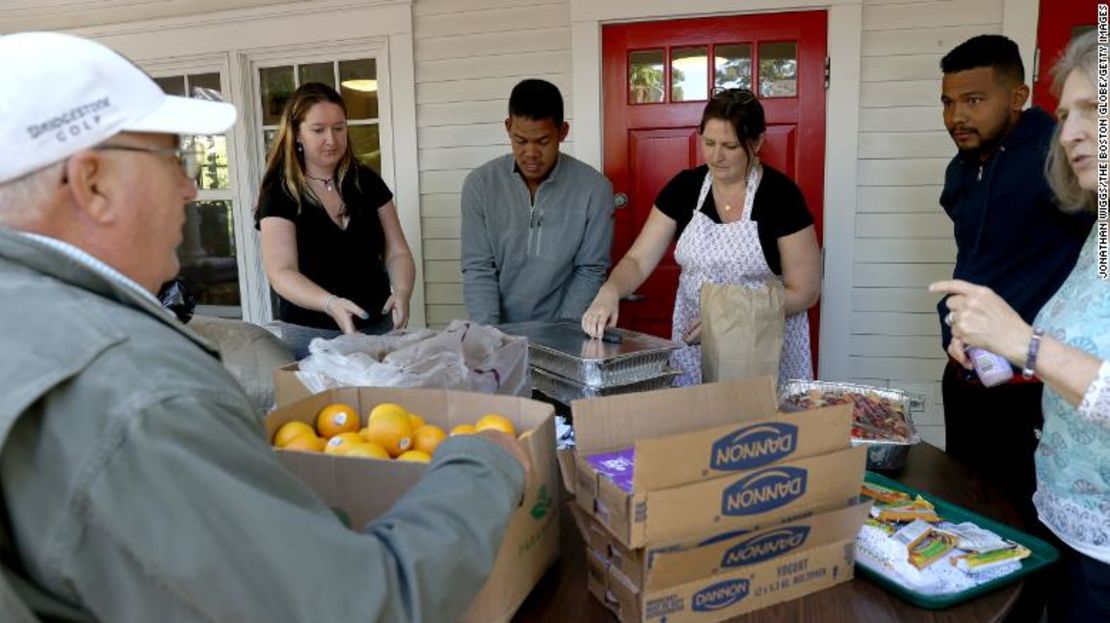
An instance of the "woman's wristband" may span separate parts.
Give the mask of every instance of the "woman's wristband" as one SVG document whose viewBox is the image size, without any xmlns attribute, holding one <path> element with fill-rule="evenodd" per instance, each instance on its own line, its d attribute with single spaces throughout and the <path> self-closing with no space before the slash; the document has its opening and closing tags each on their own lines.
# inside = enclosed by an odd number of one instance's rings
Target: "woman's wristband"
<svg viewBox="0 0 1110 623">
<path fill-rule="evenodd" d="M 1026 379 L 1030 379 L 1034 376 L 1037 356 L 1039 351 L 1040 343 L 1043 333 L 1043 329 L 1034 327 L 1029 344 L 1024 368 L 1022 370 L 1022 376 Z"/>
<path fill-rule="evenodd" d="M 330 315 L 331 314 L 330 310 L 330 306 L 332 302 L 338 298 L 335 294 L 330 294 L 325 298 L 324 308 L 324 312 Z"/>
</svg>

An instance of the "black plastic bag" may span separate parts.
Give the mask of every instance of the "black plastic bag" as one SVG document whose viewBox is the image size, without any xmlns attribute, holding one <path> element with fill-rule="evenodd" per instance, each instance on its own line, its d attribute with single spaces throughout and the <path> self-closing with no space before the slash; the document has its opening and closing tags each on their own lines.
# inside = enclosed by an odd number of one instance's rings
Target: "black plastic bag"
<svg viewBox="0 0 1110 623">
<path fill-rule="evenodd" d="M 184 282 L 179 279 L 175 279 L 163 284 L 158 294 L 158 298 L 163 307 L 173 312 L 182 323 L 186 323 L 192 318 L 196 305 L 196 299 L 189 292 Z"/>
</svg>

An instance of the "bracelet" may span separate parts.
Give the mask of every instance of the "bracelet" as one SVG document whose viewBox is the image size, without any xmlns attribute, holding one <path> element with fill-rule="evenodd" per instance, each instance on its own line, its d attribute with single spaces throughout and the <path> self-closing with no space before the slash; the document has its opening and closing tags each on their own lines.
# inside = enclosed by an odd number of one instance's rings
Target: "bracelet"
<svg viewBox="0 0 1110 623">
<path fill-rule="evenodd" d="M 333 301 L 339 297 L 333 294 L 329 294 L 325 300 L 324 309 L 325 313 L 330 314 L 330 306 Z"/>
<path fill-rule="evenodd" d="M 1031 379 L 1034 375 L 1037 355 L 1039 351 L 1040 342 L 1044 333 L 1043 329 L 1038 328 L 1034 328 L 1029 344 L 1027 354 L 1025 365 L 1022 370 L 1022 377 L 1025 379 Z"/>
</svg>

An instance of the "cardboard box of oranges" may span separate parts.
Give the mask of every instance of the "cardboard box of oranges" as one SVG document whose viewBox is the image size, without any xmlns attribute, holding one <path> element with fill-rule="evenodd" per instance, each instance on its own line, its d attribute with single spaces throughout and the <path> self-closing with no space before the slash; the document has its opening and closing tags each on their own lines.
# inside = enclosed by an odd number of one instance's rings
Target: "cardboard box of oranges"
<svg viewBox="0 0 1110 623">
<path fill-rule="evenodd" d="M 314 395 L 272 411 L 265 419 L 266 432 L 282 462 L 356 530 L 386 511 L 422 477 L 439 442 L 448 435 L 474 432 L 468 427 L 492 427 L 516 433 L 532 460 L 534 475 L 521 505 L 512 516 L 488 582 L 460 620 L 466 622 L 507 622 L 559 553 L 559 484 L 555 455 L 553 406 L 536 401 L 515 397 L 429 389 L 374 388 L 340 388 Z"/>
</svg>

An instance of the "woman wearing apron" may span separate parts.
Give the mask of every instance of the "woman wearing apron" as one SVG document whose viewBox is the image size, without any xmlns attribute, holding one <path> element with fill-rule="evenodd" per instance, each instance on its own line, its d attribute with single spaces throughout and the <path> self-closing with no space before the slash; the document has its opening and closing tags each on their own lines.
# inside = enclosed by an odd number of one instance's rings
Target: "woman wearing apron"
<svg viewBox="0 0 1110 623">
<path fill-rule="evenodd" d="M 734 89 L 718 93 L 707 103 L 699 128 L 704 165 L 678 173 L 660 192 L 644 226 L 630 250 L 617 265 L 582 318 L 584 331 L 598 338 L 605 328 L 617 325 L 619 299 L 637 290 L 655 268 L 675 235 L 679 235 L 674 256 L 681 270 L 672 323 L 672 339 L 687 344 L 673 355 L 671 364 L 683 371 L 675 384 L 686 385 L 700 383 L 700 287 L 707 282 L 755 287 L 770 279 L 780 279 L 785 287 L 786 328 L 778 378 L 813 378 L 807 311 L 820 296 L 820 257 L 811 216 L 798 187 L 782 173 L 759 162 L 757 155 L 763 141 L 765 126 L 763 108 L 750 90 Z"/>
</svg>

